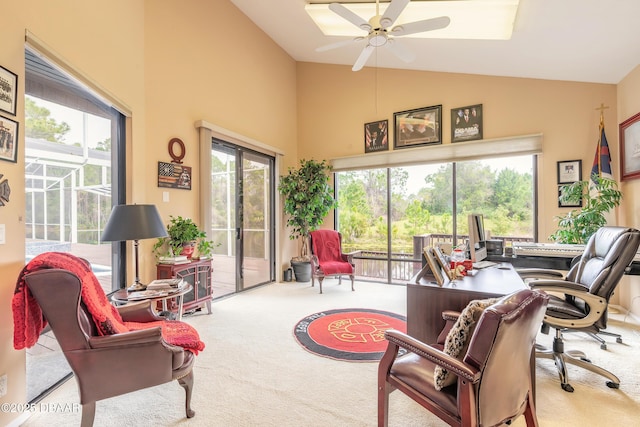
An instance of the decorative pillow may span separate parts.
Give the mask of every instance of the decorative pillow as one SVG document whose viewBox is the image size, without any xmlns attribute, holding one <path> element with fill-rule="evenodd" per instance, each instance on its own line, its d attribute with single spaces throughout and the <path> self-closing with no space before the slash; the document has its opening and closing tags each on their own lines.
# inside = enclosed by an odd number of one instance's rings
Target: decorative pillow
<svg viewBox="0 0 640 427">
<path fill-rule="evenodd" d="M 470 338 L 473 334 L 476 325 L 483 311 L 488 307 L 497 302 L 500 298 L 493 298 L 482 300 L 472 300 L 461 313 L 446 337 L 443 351 L 449 355 L 460 360 L 464 357 L 469 345 Z M 450 385 L 455 384 L 457 380 L 457 376 L 440 366 L 436 366 L 434 373 L 434 378 L 435 388 L 439 390 Z"/>
</svg>

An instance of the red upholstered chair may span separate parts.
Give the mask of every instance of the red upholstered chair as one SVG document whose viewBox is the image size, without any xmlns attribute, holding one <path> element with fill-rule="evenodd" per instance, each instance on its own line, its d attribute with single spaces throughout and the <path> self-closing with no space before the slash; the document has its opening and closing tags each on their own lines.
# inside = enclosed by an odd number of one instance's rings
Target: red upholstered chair
<svg viewBox="0 0 640 427">
<path fill-rule="evenodd" d="M 351 287 L 354 292 L 354 272 L 355 268 L 352 259 L 352 254 L 346 254 L 342 253 L 341 240 L 341 234 L 333 230 L 317 230 L 310 233 L 311 247 L 312 287 L 317 279 L 319 283 L 320 294 L 322 294 L 322 283 L 324 278 L 328 276 L 338 276 L 340 285 L 342 275 L 348 275 L 351 280 Z"/>
<path fill-rule="evenodd" d="M 542 292 L 525 289 L 503 298 L 486 307 L 482 306 L 473 313 L 480 318 L 475 323 L 468 319 L 475 319 L 475 315 L 468 316 L 468 307 L 461 313 L 456 313 L 466 325 L 476 324 L 472 328 L 466 327 L 467 340 L 460 332 L 465 328 L 458 328 L 462 322 L 457 322 L 452 330 L 451 338 L 447 337 L 445 345 L 439 344 L 428 345 L 396 330 L 386 330 L 385 337 L 389 342 L 388 347 L 379 364 L 378 379 L 378 426 L 388 426 L 389 393 L 397 389 L 437 416 L 451 426 L 495 426 L 510 422 L 524 413 L 527 426 L 537 426 L 534 397 L 535 375 L 535 339 L 543 318 L 549 297 Z M 454 312 L 447 312 L 442 314 L 448 322 L 454 318 Z M 442 377 L 437 373 L 436 366 L 446 369 Z M 409 352 L 399 357 L 398 352 L 401 347 Z M 461 353 L 454 357 L 451 346 Z M 451 381 L 446 381 L 448 374 Z"/>
<path fill-rule="evenodd" d="M 82 408 L 81 427 L 93 426 L 96 401 L 177 380 L 186 392 L 185 414 L 189 419 L 195 414 L 190 405 L 193 383 L 194 352 L 186 350 L 182 347 L 169 344 L 163 337 L 162 328 L 158 326 L 105 335 L 99 332 L 95 322 L 82 297 L 82 279 L 72 272 L 59 268 L 50 268 L 24 274 L 24 282 L 41 315 L 50 326 L 77 380 Z M 145 323 L 172 323 L 171 327 L 180 328 L 184 323 L 176 321 L 166 321 L 155 314 L 149 301 L 116 308 L 124 322 L 134 322 L 143 328 Z"/>
</svg>

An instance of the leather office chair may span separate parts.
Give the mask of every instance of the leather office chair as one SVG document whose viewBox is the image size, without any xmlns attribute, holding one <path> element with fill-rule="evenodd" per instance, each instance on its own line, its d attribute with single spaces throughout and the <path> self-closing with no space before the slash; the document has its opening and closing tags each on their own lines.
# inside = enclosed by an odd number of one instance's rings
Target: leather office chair
<svg viewBox="0 0 640 427">
<path fill-rule="evenodd" d="M 483 311 L 470 338 L 467 350 L 460 359 L 442 351 L 446 328 L 440 335 L 438 344 L 428 345 L 396 330 L 386 330 L 385 337 L 389 342 L 388 347 L 379 364 L 378 379 L 378 425 L 382 427 L 388 424 L 389 394 L 396 389 L 402 392 L 451 426 L 491 426 L 507 423 L 524 414 L 528 426 L 537 426 L 534 397 L 535 371 L 534 346 L 536 334 L 543 318 L 548 296 L 541 292 L 525 289 L 502 298 Z M 436 366 L 444 367 L 457 376 L 457 381 L 438 391 L 434 374 Z M 448 321 L 449 328 L 455 317 L 452 312 L 446 312 L 442 314 Z M 398 357 L 398 348 L 405 348 L 409 353 Z"/>
<path fill-rule="evenodd" d="M 74 273 L 60 269 L 47 269 L 25 275 L 25 282 L 51 328 L 77 380 L 82 410 L 81 427 L 93 426 L 96 401 L 176 380 L 185 389 L 186 395 L 185 411 L 188 418 L 194 417 L 195 413 L 190 406 L 193 383 L 194 354 L 179 347 L 167 344 L 162 338 L 161 329 L 157 327 L 110 335 L 100 336 L 93 320 L 81 298 L 81 281 Z M 150 301 L 118 307 L 118 311 L 124 321 L 145 323 L 164 319 L 153 313 Z"/>
<path fill-rule="evenodd" d="M 348 254 L 342 253 L 341 236 L 339 232 L 332 230 L 317 230 L 310 233 L 311 247 L 312 287 L 316 278 L 319 283 L 320 294 L 322 294 L 322 284 L 325 277 L 332 276 L 338 276 L 339 284 L 341 284 L 342 275 L 348 275 L 351 280 L 351 288 L 354 292 L 354 273 L 355 267 L 352 260 L 352 254 Z"/>
<path fill-rule="evenodd" d="M 564 351 L 563 332 L 584 332 L 594 336 L 607 327 L 607 312 L 609 300 L 622 276 L 632 261 L 640 244 L 640 231 L 633 228 L 606 226 L 599 229 L 589 240 L 581 257 L 573 264 L 565 279 L 561 278 L 562 273 L 537 269 L 518 270 L 522 277 L 527 280 L 530 288 L 553 292 L 544 318 L 542 331 L 547 334 L 550 327 L 556 330 L 552 350 L 537 345 L 536 357 L 554 360 L 558 371 L 562 387 L 565 391 L 572 392 L 573 388 L 568 382 L 566 363 L 572 364 L 603 376 L 609 380 L 605 383 L 611 388 L 618 388 L 620 383 L 618 377 L 606 370 L 591 363 L 583 351 Z M 529 281 L 532 278 L 540 277 L 542 272 L 545 278 Z"/>
</svg>

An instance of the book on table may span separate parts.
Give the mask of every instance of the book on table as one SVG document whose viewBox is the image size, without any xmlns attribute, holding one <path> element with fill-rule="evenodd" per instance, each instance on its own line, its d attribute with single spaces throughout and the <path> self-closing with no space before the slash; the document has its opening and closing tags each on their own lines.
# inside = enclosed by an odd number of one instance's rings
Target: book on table
<svg viewBox="0 0 640 427">
<path fill-rule="evenodd" d="M 167 279 L 158 279 L 154 280 L 147 285 L 146 289 L 154 291 L 168 291 L 173 292 L 181 289 L 187 284 L 184 280 L 180 278 L 171 278 Z"/>
<path fill-rule="evenodd" d="M 185 256 L 175 256 L 171 257 L 167 256 L 161 256 L 163 257 L 159 257 L 158 262 L 162 264 L 186 264 L 191 262 L 191 260 Z"/>
</svg>

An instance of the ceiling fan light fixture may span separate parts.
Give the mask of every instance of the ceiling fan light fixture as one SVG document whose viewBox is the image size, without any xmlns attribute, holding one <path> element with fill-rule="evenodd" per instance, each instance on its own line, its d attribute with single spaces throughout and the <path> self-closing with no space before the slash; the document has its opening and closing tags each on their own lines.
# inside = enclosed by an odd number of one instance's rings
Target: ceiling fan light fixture
<svg viewBox="0 0 640 427">
<path fill-rule="evenodd" d="M 511 38 L 520 0 L 451 0 L 447 1 L 410 1 L 395 22 L 396 26 L 416 21 L 434 18 L 440 16 L 447 16 L 451 18 L 451 23 L 445 28 L 432 31 L 412 34 L 404 37 L 426 38 L 459 39 L 507 40 Z M 311 18 L 325 35 L 336 36 L 348 36 L 352 37 L 362 35 L 359 26 L 352 25 L 330 10 L 328 4 L 312 3 L 305 5 L 305 9 Z M 361 17 L 367 17 L 376 16 L 376 2 L 369 3 L 345 3 L 341 5 Z M 379 3 L 379 13 L 384 14 L 390 3 Z M 383 25 L 387 18 L 382 17 L 380 24 L 383 29 L 392 24 Z M 371 29 L 362 29 L 368 31 Z"/>
</svg>

